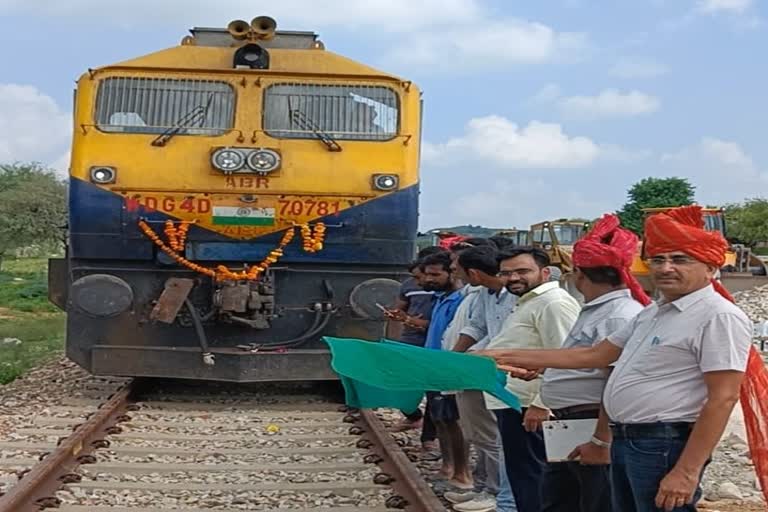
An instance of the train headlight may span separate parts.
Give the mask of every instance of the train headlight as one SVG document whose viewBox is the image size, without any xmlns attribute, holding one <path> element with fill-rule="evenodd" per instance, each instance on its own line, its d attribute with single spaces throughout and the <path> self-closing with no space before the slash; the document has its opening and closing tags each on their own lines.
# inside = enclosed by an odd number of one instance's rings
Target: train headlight
<svg viewBox="0 0 768 512">
<path fill-rule="evenodd" d="M 281 160 L 280 156 L 276 151 L 265 149 L 258 149 L 250 153 L 247 158 L 248 167 L 259 173 L 268 173 L 275 170 L 280 166 Z"/>
<path fill-rule="evenodd" d="M 241 47 L 235 52 L 233 64 L 234 68 L 267 69 L 269 68 L 270 57 L 268 51 L 262 47 L 256 44 L 250 43 Z"/>
<path fill-rule="evenodd" d="M 211 159 L 212 165 L 217 169 L 227 174 L 234 172 L 242 168 L 245 163 L 245 159 L 241 152 L 228 148 L 220 148 L 213 152 Z"/>
<path fill-rule="evenodd" d="M 114 183 L 116 179 L 116 172 L 115 168 L 111 167 L 103 166 L 95 166 L 90 169 L 90 177 L 92 182 L 99 184 L 107 184 Z"/>
<path fill-rule="evenodd" d="M 378 190 L 389 191 L 397 189 L 399 184 L 399 176 L 392 174 L 374 174 L 373 177 L 373 187 Z"/>
</svg>

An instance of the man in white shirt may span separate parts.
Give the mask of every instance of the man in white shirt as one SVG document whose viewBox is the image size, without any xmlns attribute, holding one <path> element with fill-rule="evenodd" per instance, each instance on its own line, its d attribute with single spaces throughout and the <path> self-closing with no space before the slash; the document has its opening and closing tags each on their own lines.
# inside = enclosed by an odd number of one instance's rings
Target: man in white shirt
<svg viewBox="0 0 768 512">
<path fill-rule="evenodd" d="M 550 351 L 503 351 L 492 354 L 501 366 L 532 368 L 603 368 L 615 362 L 615 366 L 606 386 L 603 399 L 606 412 L 612 422 L 611 481 L 614 510 L 623 512 L 694 511 L 701 495 L 700 482 L 705 467 L 724 430 L 739 395 L 751 347 L 751 325 L 746 315 L 728 299 L 728 295 L 712 278 L 724 262 L 727 243 L 718 232 L 705 232 L 701 207 L 683 207 L 647 218 L 645 248 L 653 281 L 664 300 L 646 308 L 628 325 L 592 347 Z"/>
<path fill-rule="evenodd" d="M 591 442 L 575 447 L 572 457 L 578 457 L 579 461 L 552 462 L 547 465 L 543 486 L 544 505 L 541 512 L 612 512 L 609 478 L 610 445 L 610 432 L 606 415 L 601 409 L 602 396 L 608 373 L 604 368 L 575 370 L 551 369 L 544 372 L 540 398 L 557 420 L 599 419 Z M 576 289 L 583 295 L 585 303 L 577 321 L 561 349 L 590 347 L 627 325 L 650 301 L 629 270 L 637 250 L 638 237 L 631 232 L 620 227 L 617 215 L 604 215 L 586 236 L 575 244 L 572 257 L 575 268 L 573 277 Z"/>
<path fill-rule="evenodd" d="M 501 253 L 499 257 L 499 277 L 504 278 L 507 291 L 519 297 L 515 311 L 504 321 L 501 331 L 489 341 L 487 349 L 512 349 L 559 348 L 577 319 L 580 309 L 579 303 L 555 282 L 549 281 L 550 273 L 547 268 L 550 263 L 547 253 L 538 248 L 521 247 Z M 540 382 L 538 378 L 528 382 L 510 377 L 506 388 L 517 395 L 523 408 L 521 413 L 486 395 L 486 404 L 496 415 L 501 438 L 507 475 L 519 512 L 541 512 L 542 502 L 541 484 L 545 463 L 545 454 L 541 423 L 549 417 L 549 412 L 538 399 Z"/>
</svg>

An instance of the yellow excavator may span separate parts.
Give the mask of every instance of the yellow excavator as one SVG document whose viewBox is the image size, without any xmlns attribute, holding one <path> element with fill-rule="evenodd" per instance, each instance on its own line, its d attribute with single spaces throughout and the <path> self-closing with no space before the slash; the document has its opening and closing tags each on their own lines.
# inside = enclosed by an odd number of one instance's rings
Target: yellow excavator
<svg viewBox="0 0 768 512">
<path fill-rule="evenodd" d="M 512 240 L 516 246 L 523 246 L 529 244 L 528 235 L 529 237 L 529 231 L 515 228 L 507 229 L 496 232 L 493 236 L 502 236 L 508 238 Z"/>
<path fill-rule="evenodd" d="M 726 255 L 726 260 L 720 271 L 720 279 L 723 285 L 731 292 L 741 291 L 768 283 L 768 267 L 765 262 L 751 252 L 750 248 L 740 244 L 731 244 Z M 645 257 L 642 241 L 633 263 L 631 270 L 649 294 L 654 292 L 649 276 L 649 269 L 645 262 Z M 703 208 L 705 227 L 708 231 L 718 231 L 726 238 L 725 210 L 721 208 Z M 670 208 L 644 208 L 643 212 L 645 217 L 670 210 Z"/>
<path fill-rule="evenodd" d="M 541 222 L 531 226 L 528 236 L 528 244 L 543 249 L 549 254 L 552 265 L 560 268 L 564 275 L 573 271 L 572 254 L 574 244 L 586 234 L 591 226 L 590 222 L 562 219 Z"/>
</svg>

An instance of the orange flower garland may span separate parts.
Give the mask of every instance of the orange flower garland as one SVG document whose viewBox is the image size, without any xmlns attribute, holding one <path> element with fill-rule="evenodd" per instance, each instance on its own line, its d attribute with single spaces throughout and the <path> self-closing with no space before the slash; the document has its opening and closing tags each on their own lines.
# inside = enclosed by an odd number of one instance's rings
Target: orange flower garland
<svg viewBox="0 0 768 512">
<path fill-rule="evenodd" d="M 197 272 L 214 278 L 218 281 L 233 280 L 255 280 L 284 254 L 283 250 L 294 238 L 296 225 L 286 230 L 278 246 L 269 253 L 262 262 L 240 272 L 234 272 L 223 265 L 217 266 L 215 270 L 191 262 L 178 253 L 184 251 L 187 233 L 192 222 L 182 221 L 178 229 L 171 220 L 165 222 L 164 232 L 169 244 L 164 243 L 146 221 L 140 219 L 138 224 L 143 233 L 151 240 L 164 252 L 179 264 Z M 300 225 L 303 241 L 303 248 L 305 252 L 315 253 L 322 250 L 326 227 L 323 223 L 317 223 L 312 231 L 308 224 Z"/>
<path fill-rule="evenodd" d="M 322 250 L 326 227 L 324 223 L 319 222 L 314 225 L 314 232 L 307 223 L 300 226 L 303 240 L 303 248 L 305 252 L 314 253 Z"/>
<path fill-rule="evenodd" d="M 215 271 L 194 263 L 181 256 L 170 247 L 163 242 L 160 238 L 145 221 L 140 220 L 138 224 L 143 233 L 151 240 L 164 252 L 178 263 L 186 267 L 199 273 L 213 277 L 217 277 Z"/>
<path fill-rule="evenodd" d="M 166 220 L 165 225 L 164 232 L 169 243 L 168 244 L 175 252 L 183 252 L 185 247 L 187 233 L 191 223 L 190 221 L 182 221 L 178 228 L 175 225 L 171 220 Z"/>
</svg>

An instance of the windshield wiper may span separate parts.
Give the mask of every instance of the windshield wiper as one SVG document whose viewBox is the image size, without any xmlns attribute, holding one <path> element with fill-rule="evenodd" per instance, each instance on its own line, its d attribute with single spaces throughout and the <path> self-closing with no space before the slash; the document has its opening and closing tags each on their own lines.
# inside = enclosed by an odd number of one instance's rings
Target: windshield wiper
<svg viewBox="0 0 768 512">
<path fill-rule="evenodd" d="M 342 151 L 342 148 L 334 138 L 320 129 L 315 122 L 304 113 L 297 109 L 290 110 L 291 121 L 299 125 L 302 129 L 312 131 L 319 140 L 327 147 L 328 151 L 337 152 Z"/>
<path fill-rule="evenodd" d="M 174 136 L 178 134 L 183 129 L 191 126 L 198 122 L 200 127 L 207 118 L 208 113 L 213 97 L 213 92 L 208 97 L 207 101 L 205 105 L 198 105 L 178 119 L 172 126 L 163 132 L 151 142 L 151 146 L 163 147 Z"/>
</svg>

